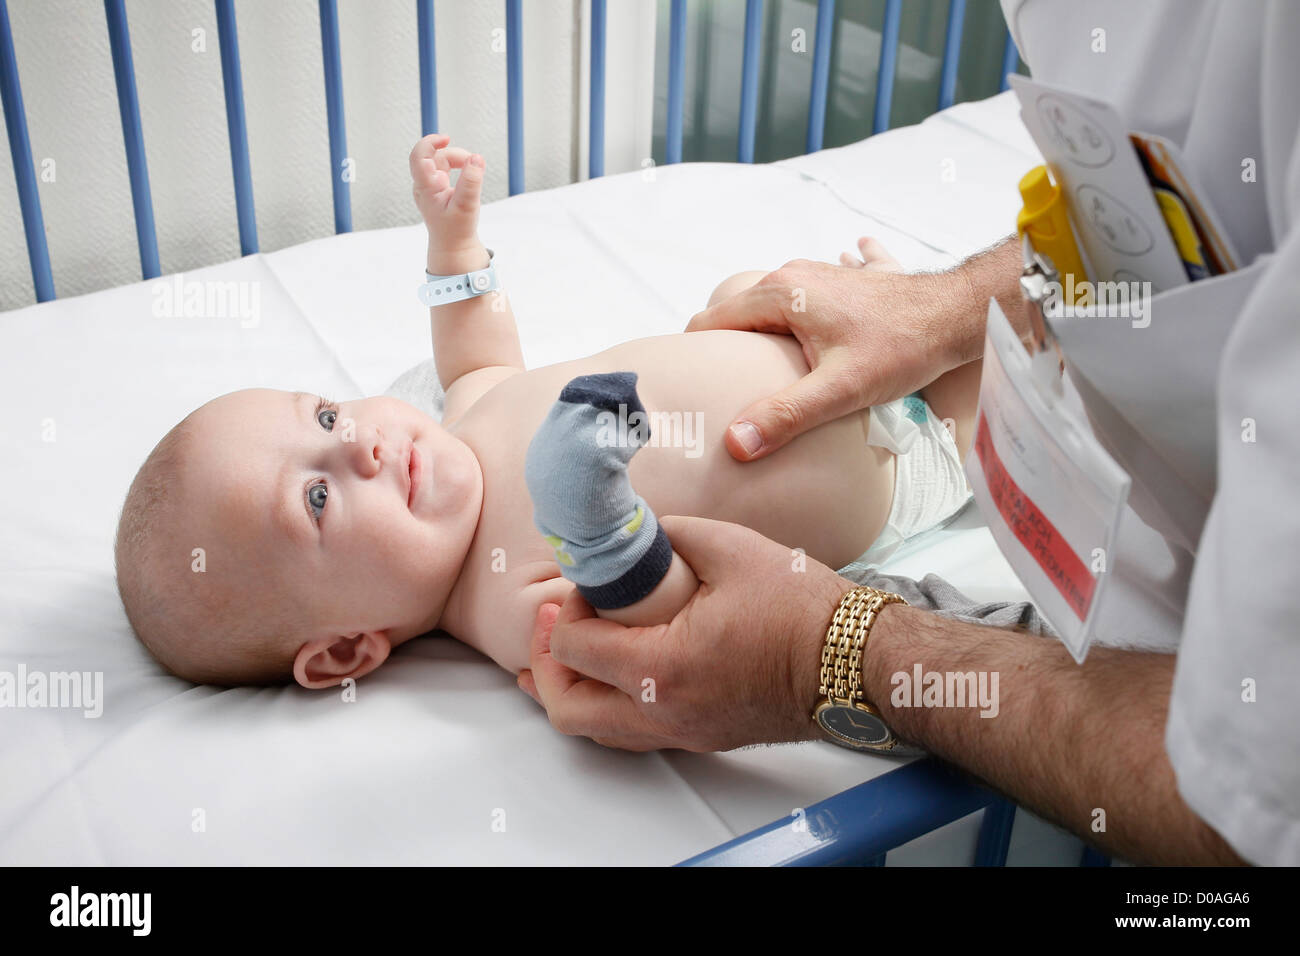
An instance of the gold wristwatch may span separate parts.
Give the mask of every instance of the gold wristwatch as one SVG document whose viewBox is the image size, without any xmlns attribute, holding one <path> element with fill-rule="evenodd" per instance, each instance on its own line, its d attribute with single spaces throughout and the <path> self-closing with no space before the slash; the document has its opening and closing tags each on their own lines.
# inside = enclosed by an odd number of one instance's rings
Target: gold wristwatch
<svg viewBox="0 0 1300 956">
<path fill-rule="evenodd" d="M 890 755 L 917 755 L 923 751 L 902 743 L 884 721 L 876 708 L 866 701 L 863 689 L 863 668 L 864 652 L 871 628 L 882 608 L 891 603 L 907 603 L 900 595 L 868 587 L 857 587 L 845 594 L 832 617 L 822 650 L 819 694 L 826 695 L 813 712 L 813 719 L 832 742 L 850 749 Z"/>
</svg>

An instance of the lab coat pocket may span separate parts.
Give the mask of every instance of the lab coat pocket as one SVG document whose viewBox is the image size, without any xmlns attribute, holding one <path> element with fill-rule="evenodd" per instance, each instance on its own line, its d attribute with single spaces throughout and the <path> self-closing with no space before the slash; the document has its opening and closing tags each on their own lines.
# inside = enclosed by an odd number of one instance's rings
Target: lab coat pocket
<svg viewBox="0 0 1300 956">
<path fill-rule="evenodd" d="M 1246 269 L 1177 287 L 1123 309 L 1096 310 L 1052 318 L 1051 324 L 1064 352 L 1070 377 L 1084 403 L 1096 437 L 1132 478 L 1130 505 L 1154 529 L 1194 553 L 1216 485 L 1216 409 L 1218 369 L 1226 341 L 1246 299 L 1262 273 L 1267 257 L 1262 257 Z"/>
</svg>

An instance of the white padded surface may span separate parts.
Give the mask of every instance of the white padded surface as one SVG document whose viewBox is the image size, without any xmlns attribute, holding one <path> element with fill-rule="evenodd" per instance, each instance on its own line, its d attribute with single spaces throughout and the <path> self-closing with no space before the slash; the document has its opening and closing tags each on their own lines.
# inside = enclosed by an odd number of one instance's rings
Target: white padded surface
<svg viewBox="0 0 1300 956">
<path fill-rule="evenodd" d="M 557 733 L 506 672 L 453 639 L 423 638 L 398 649 L 393 662 L 359 684 L 356 703 L 297 688 L 225 690 L 193 686 L 163 674 L 131 635 L 112 580 L 112 541 L 120 505 L 135 470 L 160 436 L 189 411 L 218 394 L 252 385 L 318 391 L 337 399 L 380 393 L 401 371 L 430 355 L 428 316 L 414 296 L 425 252 L 422 226 L 343 235 L 190 273 L 190 279 L 256 282 L 260 321 L 154 317 L 154 281 L 5 313 L 0 372 L 7 400 L 0 435 L 10 466 L 0 471 L 0 670 L 103 671 L 103 716 L 58 709 L 0 709 L 0 864 L 381 863 L 673 863 L 896 766 L 819 743 L 706 755 L 621 753 Z M 1004 95 L 841 149 L 768 166 L 696 165 L 661 168 L 516 197 L 484 207 L 481 230 L 513 301 L 530 367 L 587 354 L 632 337 L 679 331 L 725 275 L 803 257 L 833 261 L 862 234 L 878 235 L 908 268 L 939 268 L 1009 232 L 1017 204 L 1014 182 L 1037 159 L 1020 134 L 1013 101 Z M 898 555 L 888 569 L 917 576 L 934 570 L 977 599 L 1024 597 L 975 514 L 968 513 L 921 548 Z M 890 863 L 970 862 L 978 814 L 890 854 Z M 1020 813 L 1012 860 L 1074 863 L 1079 844 Z M 939 160 L 955 158 L 957 180 L 941 183 Z M 201 809 L 207 829 L 191 825 Z"/>
</svg>

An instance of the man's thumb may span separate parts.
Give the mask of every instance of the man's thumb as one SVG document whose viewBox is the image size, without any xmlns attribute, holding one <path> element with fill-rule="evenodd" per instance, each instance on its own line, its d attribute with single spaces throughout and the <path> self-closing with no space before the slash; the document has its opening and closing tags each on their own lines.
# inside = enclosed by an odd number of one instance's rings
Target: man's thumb
<svg viewBox="0 0 1300 956">
<path fill-rule="evenodd" d="M 847 368 L 824 362 L 800 380 L 779 392 L 746 408 L 729 426 L 725 440 L 729 453 L 739 461 L 748 461 L 763 457 L 778 449 L 805 432 L 822 424 L 863 408 L 858 398 L 862 391 L 846 378 L 854 373 Z"/>
</svg>

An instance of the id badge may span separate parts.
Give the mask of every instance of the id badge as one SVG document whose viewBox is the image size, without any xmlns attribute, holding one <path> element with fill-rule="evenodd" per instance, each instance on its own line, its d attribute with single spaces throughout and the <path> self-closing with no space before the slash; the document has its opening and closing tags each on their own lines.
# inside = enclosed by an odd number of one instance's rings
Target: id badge
<svg viewBox="0 0 1300 956">
<path fill-rule="evenodd" d="M 1092 640 L 1094 624 L 1104 595 L 1117 526 L 1129 493 L 1130 477 L 1098 443 L 1084 417 L 1066 402 L 1060 380 L 1060 358 L 1051 347 L 1029 354 L 995 300 L 990 298 L 975 439 L 965 462 L 965 471 L 981 512 L 1000 550 L 1077 662 L 1082 664 Z"/>
</svg>

